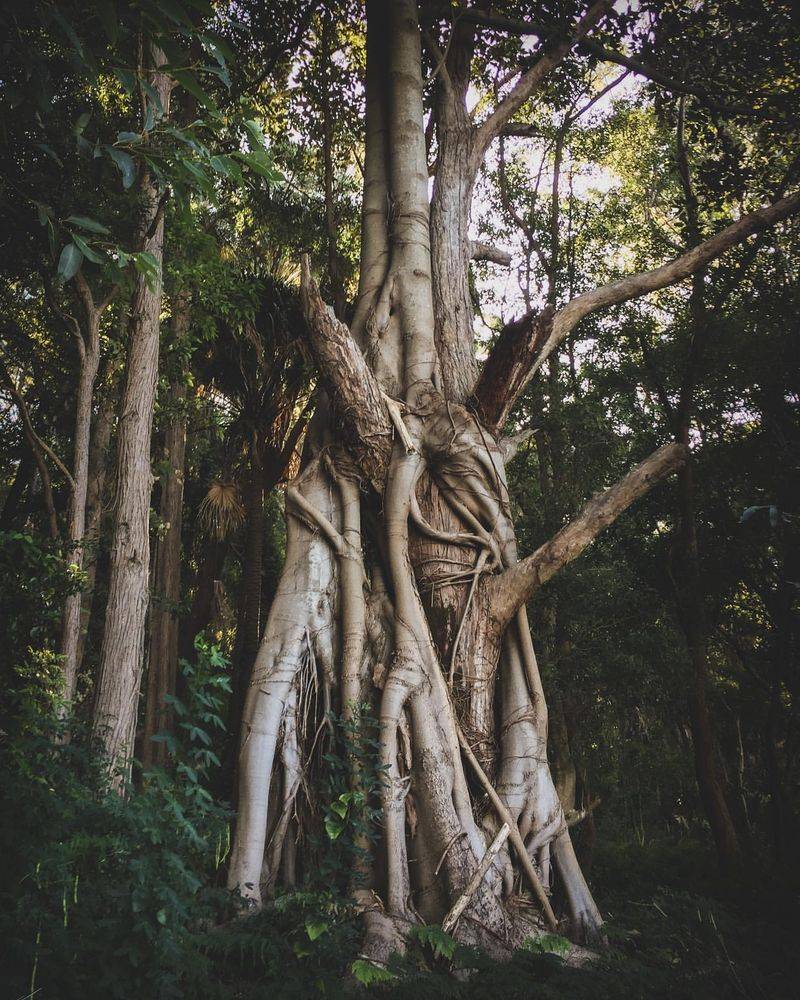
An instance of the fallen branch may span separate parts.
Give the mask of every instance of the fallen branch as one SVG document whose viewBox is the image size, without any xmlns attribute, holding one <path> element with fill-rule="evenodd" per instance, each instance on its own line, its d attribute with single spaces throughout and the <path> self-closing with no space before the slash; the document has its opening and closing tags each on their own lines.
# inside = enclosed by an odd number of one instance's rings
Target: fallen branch
<svg viewBox="0 0 800 1000">
<path fill-rule="evenodd" d="M 452 930 L 478 888 L 509 835 L 510 831 L 509 823 L 505 822 L 501 827 L 494 839 L 486 851 L 478 867 L 467 885 L 443 920 L 441 929 L 448 934 Z"/>
<path fill-rule="evenodd" d="M 547 923 L 551 931 L 556 932 L 558 925 L 549 900 L 526 849 L 517 825 L 507 807 L 500 797 L 477 759 L 457 722 L 455 722 L 459 741 L 465 756 L 475 772 L 500 818 L 509 828 L 509 836 L 525 873 L 541 907 Z"/>
</svg>

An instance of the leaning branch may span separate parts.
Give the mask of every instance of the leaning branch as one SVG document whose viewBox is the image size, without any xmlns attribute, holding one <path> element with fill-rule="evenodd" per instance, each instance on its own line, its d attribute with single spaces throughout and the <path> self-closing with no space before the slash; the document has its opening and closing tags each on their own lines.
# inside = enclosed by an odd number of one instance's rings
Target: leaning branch
<svg viewBox="0 0 800 1000">
<path fill-rule="evenodd" d="M 359 465 L 375 488 L 382 492 L 391 449 L 392 430 L 381 388 L 349 330 L 325 304 L 311 275 L 308 257 L 303 255 L 301 272 L 301 298 L 308 331 L 308 342 L 320 376 L 328 391 L 336 414 L 342 424 L 345 436 Z"/>
<path fill-rule="evenodd" d="M 580 320 L 596 310 L 630 300 L 661 289 L 685 279 L 752 235 L 770 227 L 800 211 L 800 191 L 744 216 L 707 240 L 666 264 L 652 270 L 624 277 L 577 296 L 555 314 L 551 332 L 534 362 L 522 388 L 551 353 L 568 335 Z"/>
<path fill-rule="evenodd" d="M 490 597 L 493 612 L 499 621 L 507 621 L 532 597 L 534 593 L 563 567 L 582 553 L 601 531 L 610 525 L 630 506 L 660 480 L 678 468 L 686 461 L 687 451 L 684 445 L 673 443 L 662 447 L 652 454 L 620 481 L 588 502 L 576 518 L 536 551 L 495 578 Z"/>
<path fill-rule="evenodd" d="M 536 896 L 550 930 L 556 932 L 558 925 L 552 907 L 528 853 L 516 822 L 507 807 L 487 776 L 460 727 L 456 724 L 458 739 L 465 757 L 470 764 L 503 824 L 508 826 L 510 839 L 515 848 L 521 865 Z"/>
</svg>

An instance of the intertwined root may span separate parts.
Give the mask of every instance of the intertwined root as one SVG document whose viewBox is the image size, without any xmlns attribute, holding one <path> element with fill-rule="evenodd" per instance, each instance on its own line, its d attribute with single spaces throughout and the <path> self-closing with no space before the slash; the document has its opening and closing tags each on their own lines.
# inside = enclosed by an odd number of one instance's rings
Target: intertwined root
<svg viewBox="0 0 800 1000">
<path fill-rule="evenodd" d="M 540 927 L 555 924 L 547 893 L 558 874 L 576 939 L 595 938 L 602 922 L 576 860 L 547 760 L 547 711 L 524 608 L 509 622 L 498 621 L 491 608 L 492 576 L 517 561 L 516 548 L 509 510 L 501 448 L 463 407 L 428 405 L 427 415 L 405 413 L 406 434 L 395 442 L 381 512 L 360 490 L 346 459 L 321 449 L 287 493 L 288 546 L 286 564 L 255 667 L 247 703 L 240 762 L 240 809 L 229 883 L 257 906 L 279 874 L 290 883 L 295 879 L 295 855 L 287 846 L 295 800 L 307 764 L 298 731 L 314 729 L 299 718 L 302 673 L 312 662 L 345 718 L 357 723 L 356 704 L 378 704 L 380 726 L 382 840 L 362 875 L 371 891 L 364 918 L 377 956 L 401 938 L 403 926 L 420 920 L 439 922 L 469 883 L 497 830 L 506 822 L 512 832 L 469 899 L 454 933 L 461 939 L 503 953 Z M 532 889 L 537 910 L 511 905 Z M 372 515 L 369 532 L 362 532 L 362 508 Z M 356 789 L 361 779 L 354 759 L 350 781 Z"/>
</svg>

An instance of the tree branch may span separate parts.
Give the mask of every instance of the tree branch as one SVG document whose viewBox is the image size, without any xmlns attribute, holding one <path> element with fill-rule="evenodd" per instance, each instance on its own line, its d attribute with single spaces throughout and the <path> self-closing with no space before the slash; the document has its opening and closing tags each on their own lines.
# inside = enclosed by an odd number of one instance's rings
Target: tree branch
<svg viewBox="0 0 800 1000">
<path fill-rule="evenodd" d="M 564 566 L 581 554 L 600 532 L 616 520 L 629 506 L 646 493 L 660 480 L 681 466 L 687 460 L 686 446 L 672 443 L 657 450 L 620 481 L 588 502 L 577 516 L 548 542 L 533 553 L 492 580 L 490 597 L 493 612 L 499 621 L 507 623 L 535 592 Z"/>
<path fill-rule="evenodd" d="M 552 352 L 568 335 L 580 320 L 598 309 L 624 302 L 663 288 L 683 280 L 749 237 L 800 211 L 800 191 L 742 217 L 712 237 L 666 264 L 652 270 L 626 276 L 579 295 L 557 311 L 553 319 L 552 330 L 534 362 L 525 384 Z"/>
<path fill-rule="evenodd" d="M 477 163 L 481 161 L 492 140 L 496 137 L 516 112 L 541 86 L 551 71 L 560 64 L 574 47 L 605 15 L 611 7 L 613 0 L 596 0 L 580 20 L 571 36 L 558 42 L 548 51 L 541 55 L 534 65 L 523 74 L 511 90 L 476 130 L 473 154 Z"/>
<path fill-rule="evenodd" d="M 504 267 L 510 267 L 512 262 L 512 256 L 510 252 L 482 241 L 476 240 L 470 240 L 470 256 L 472 260 L 487 261 L 497 264 Z"/>
<path fill-rule="evenodd" d="M 342 423 L 347 441 L 364 473 L 378 491 L 382 492 L 392 444 L 392 429 L 380 386 L 346 325 L 339 321 L 322 299 L 311 274 L 308 256 L 303 255 L 301 269 L 301 298 L 308 331 L 308 342 L 320 376 L 328 391 L 335 411 Z"/>
</svg>

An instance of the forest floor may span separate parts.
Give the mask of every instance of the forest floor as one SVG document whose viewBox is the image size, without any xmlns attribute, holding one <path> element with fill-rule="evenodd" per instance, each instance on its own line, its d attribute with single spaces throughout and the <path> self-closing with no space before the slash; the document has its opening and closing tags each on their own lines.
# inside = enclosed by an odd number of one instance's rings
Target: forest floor
<svg viewBox="0 0 800 1000">
<path fill-rule="evenodd" d="M 560 939 L 545 940 L 544 945 L 519 952 L 509 964 L 499 966 L 459 949 L 449 958 L 441 953 L 436 935 L 417 943 L 408 961 L 396 968 L 397 978 L 372 983 L 367 991 L 348 985 L 348 969 L 343 963 L 332 978 L 329 960 L 335 965 L 359 941 L 355 928 L 336 927 L 315 942 L 323 948 L 313 955 L 300 957 L 294 970 L 273 967 L 249 968 L 244 981 L 237 981 L 233 994 L 250 999 L 374 995 L 399 1000 L 497 1000 L 650 1000 L 657 997 L 672 1000 L 795 1000 L 800 980 L 800 949 L 796 945 L 800 924 L 800 897 L 797 879 L 762 876 L 749 884 L 720 876 L 706 846 L 689 840 L 673 842 L 599 844 L 591 871 L 594 892 L 607 919 L 608 946 L 595 963 L 581 968 L 570 967 L 558 956 Z"/>
</svg>

